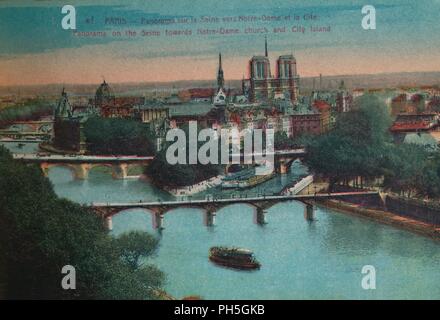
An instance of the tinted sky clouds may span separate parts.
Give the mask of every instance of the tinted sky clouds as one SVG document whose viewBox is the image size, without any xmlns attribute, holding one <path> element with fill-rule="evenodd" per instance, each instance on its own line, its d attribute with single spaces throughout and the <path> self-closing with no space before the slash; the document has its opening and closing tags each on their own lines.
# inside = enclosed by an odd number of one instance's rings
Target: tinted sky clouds
<svg viewBox="0 0 440 320">
<path fill-rule="evenodd" d="M 273 64 L 278 54 L 292 53 L 297 57 L 300 75 L 309 76 L 320 74 L 345 74 L 414 71 L 440 71 L 440 26 L 437 21 L 440 10 L 440 0 L 406 1 L 401 0 L 381 1 L 355 1 L 341 0 L 333 1 L 225 0 L 151 0 L 146 1 L 99 1 L 69 1 L 77 10 L 77 32 L 106 31 L 107 37 L 79 37 L 61 28 L 61 11 L 64 1 L 0 1 L 0 84 L 67 83 L 97 83 L 105 76 L 111 82 L 128 81 L 169 81 L 187 79 L 213 79 L 215 75 L 217 54 L 221 51 L 224 56 L 225 77 L 231 79 L 238 79 L 247 74 L 247 62 L 252 55 L 264 53 L 264 34 L 243 34 L 245 28 L 267 28 L 270 54 Z M 259 21 L 255 22 L 174 24 L 170 25 L 141 25 L 141 19 L 164 19 L 190 17 L 200 20 L 202 16 L 216 17 L 249 16 L 303 16 L 312 13 L 320 18 L 316 21 Z M 377 31 L 366 31 L 361 28 L 361 7 L 366 4 L 374 5 L 377 10 Z M 221 28 L 239 28 L 242 33 L 234 35 L 199 35 L 197 29 L 216 29 Z M 111 37 L 112 30 L 125 31 L 126 29 L 137 30 L 138 37 Z M 191 30 L 192 36 L 165 36 L 165 30 Z M 104 24 L 109 17 L 126 19 L 127 24 L 122 26 Z M 331 32 L 310 33 L 308 28 L 312 26 L 331 26 Z M 142 30 L 161 32 L 161 36 L 149 37 L 138 36 Z M 289 32 L 293 26 L 306 27 L 306 34 Z M 285 27 L 288 32 L 275 34 L 271 31 L 277 27 Z M 92 17 L 94 24 L 86 23 L 86 19 Z"/>
</svg>

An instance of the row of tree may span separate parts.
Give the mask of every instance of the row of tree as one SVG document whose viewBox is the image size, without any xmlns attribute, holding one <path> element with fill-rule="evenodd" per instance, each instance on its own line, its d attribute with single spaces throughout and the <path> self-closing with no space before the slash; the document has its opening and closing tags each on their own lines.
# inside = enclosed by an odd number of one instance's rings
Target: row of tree
<svg viewBox="0 0 440 320">
<path fill-rule="evenodd" d="M 2 275 L 3 298 L 10 299 L 156 299 L 155 291 L 163 284 L 164 274 L 153 265 L 147 263 L 146 258 L 155 252 L 159 241 L 154 236 L 140 232 L 127 233 L 117 238 L 110 236 L 103 226 L 103 221 L 89 209 L 64 199 L 59 199 L 54 192 L 50 181 L 42 176 L 41 171 L 37 166 L 29 166 L 13 161 L 8 151 L 0 146 L 0 247 L 1 251 L 0 268 Z M 63 277 L 62 270 L 65 265 L 72 265 L 76 270 L 76 290 L 64 290 L 61 285 Z"/>
<path fill-rule="evenodd" d="M 0 110 L 0 128 L 4 128 L 11 124 L 15 121 L 28 121 L 40 119 L 43 116 L 51 115 L 53 112 L 53 108 L 50 104 L 43 100 L 39 99 L 35 99 L 28 101 L 23 105 L 22 104 L 11 106 L 5 108 Z"/>
<path fill-rule="evenodd" d="M 172 165 L 167 157 L 167 152 L 170 146 L 178 140 L 165 142 L 161 150 L 157 154 L 152 163 L 147 167 L 145 172 L 157 186 L 178 187 L 190 186 L 218 175 L 224 171 L 224 166 L 217 164 L 202 164 L 197 160 L 197 164 L 189 164 L 190 144 L 198 146 L 196 147 L 197 152 L 204 143 L 205 142 L 195 141 L 191 141 L 192 135 L 189 134 L 189 125 L 185 125 L 181 128 L 185 134 L 185 140 L 183 148 L 176 150 L 175 154 L 180 153 L 184 154 L 186 164 L 178 163 Z M 220 147 L 220 141 L 218 141 L 217 148 L 219 151 Z M 202 128 L 198 128 L 199 133 Z M 211 154 L 208 151 L 208 156 Z"/>
<path fill-rule="evenodd" d="M 384 187 L 389 190 L 410 196 L 414 195 L 430 197 L 440 197 L 440 156 L 429 152 L 422 146 L 411 144 L 394 144 L 389 131 L 391 120 L 385 104 L 373 95 L 364 95 L 356 100 L 352 111 L 339 116 L 333 130 L 317 138 L 309 139 L 306 143 L 308 153 L 307 163 L 315 173 L 320 174 L 328 178 L 330 183 L 330 190 L 334 185 L 356 180 L 362 186 L 364 182 L 380 177 L 384 177 Z"/>
<path fill-rule="evenodd" d="M 91 117 L 85 122 L 84 131 L 89 152 L 94 154 L 133 155 L 154 155 L 155 151 L 153 142 L 153 138 L 147 125 L 131 119 Z"/>
<path fill-rule="evenodd" d="M 413 196 L 434 199 L 440 198 L 440 154 L 438 151 L 433 153 L 426 150 L 423 146 L 412 144 L 400 144 L 392 147 L 389 154 L 389 161 L 384 169 L 384 186 L 388 189 L 405 196 L 411 197 Z"/>
<path fill-rule="evenodd" d="M 289 149 L 298 148 L 302 146 L 302 138 L 295 139 L 289 138 L 286 132 L 284 131 L 276 131 L 274 137 L 275 150 L 282 150 Z"/>
<path fill-rule="evenodd" d="M 157 153 L 156 157 L 150 166 L 147 168 L 145 173 L 159 186 L 178 187 L 190 186 L 220 174 L 224 171 L 224 165 L 221 165 L 221 139 L 215 142 L 209 140 L 204 142 L 198 141 L 190 141 L 191 137 L 188 124 L 181 127 L 187 137 L 184 150 L 176 150 L 176 153 L 180 152 L 185 153 L 185 160 L 186 164 L 177 163 L 171 165 L 167 158 L 167 154 L 168 148 L 175 142 L 166 142 L 161 151 Z M 213 142 L 212 147 L 219 150 L 216 158 L 217 164 L 207 163 L 209 164 L 201 164 L 198 159 L 196 164 L 189 164 L 189 149 L 190 145 L 197 145 L 197 151 L 203 149 L 202 146 L 207 143 Z M 275 132 L 274 139 L 275 149 L 285 149 L 296 148 L 301 145 L 300 139 L 295 140 L 289 139 L 285 132 Z M 261 141 L 263 151 L 266 147 L 266 134 L 263 132 Z M 244 152 L 244 142 L 242 139 L 240 147 Z M 230 145 L 229 152 L 232 153 L 232 145 Z M 211 156 L 208 150 L 206 155 Z M 198 133 L 200 132 L 201 128 L 198 128 Z"/>
</svg>

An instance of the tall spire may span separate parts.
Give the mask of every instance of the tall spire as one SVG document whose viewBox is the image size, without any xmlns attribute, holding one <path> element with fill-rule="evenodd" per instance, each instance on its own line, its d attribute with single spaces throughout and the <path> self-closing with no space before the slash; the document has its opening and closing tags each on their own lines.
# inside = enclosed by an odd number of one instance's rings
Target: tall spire
<svg viewBox="0 0 440 320">
<path fill-rule="evenodd" d="M 217 82 L 218 90 L 223 89 L 224 89 L 224 73 L 222 67 L 222 57 L 220 52 L 219 55 L 219 66 L 217 78 Z"/>
<path fill-rule="evenodd" d="M 265 56 L 268 57 L 268 47 L 267 40 L 267 36 L 265 36 Z"/>
</svg>

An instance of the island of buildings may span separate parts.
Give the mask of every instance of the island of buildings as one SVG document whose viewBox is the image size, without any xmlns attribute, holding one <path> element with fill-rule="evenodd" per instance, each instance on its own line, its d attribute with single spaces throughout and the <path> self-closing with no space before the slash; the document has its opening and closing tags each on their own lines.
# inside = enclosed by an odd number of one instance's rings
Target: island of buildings
<svg viewBox="0 0 440 320">
<path fill-rule="evenodd" d="M 218 69 L 215 87 L 185 89 L 140 96 L 116 96 L 110 85 L 104 80 L 92 98 L 77 100 L 71 103 L 64 89 L 55 108 L 53 147 L 67 152 L 80 153 L 87 153 L 87 145 L 82 131 L 84 122 L 91 116 L 99 116 L 105 118 L 127 118 L 146 123 L 155 137 L 156 149 L 160 151 L 168 129 L 178 127 L 190 121 L 197 121 L 199 127 L 219 129 L 235 127 L 240 130 L 246 129 L 273 129 L 277 132 L 284 132 L 290 139 L 305 135 L 318 135 L 328 131 L 335 121 L 337 114 L 349 111 L 352 107 L 355 98 L 364 94 L 367 90 L 359 89 L 348 90 L 342 80 L 337 89 L 322 90 L 322 78 L 318 89 L 309 90 L 308 94 L 302 94 L 296 59 L 292 54 L 279 56 L 275 64 L 275 73 L 272 75 L 266 40 L 263 55 L 255 55 L 249 61 L 249 76 L 241 81 L 241 88 L 230 88 L 226 86 L 222 55 L 218 56 Z M 437 129 L 439 124 L 440 99 L 439 90 L 431 87 L 417 89 L 401 88 L 391 91 L 384 89 L 368 90 L 385 96 L 392 116 L 396 119 L 390 130 L 398 144 L 409 139 L 413 142 L 431 145 L 436 148 L 440 139 Z"/>
<path fill-rule="evenodd" d="M 169 128 L 177 127 L 192 120 L 197 121 L 199 126 L 217 129 L 235 127 L 239 129 L 272 129 L 285 132 L 288 137 L 295 137 L 305 134 L 317 135 L 329 130 L 334 120 L 335 113 L 349 111 L 353 100 L 351 95 L 341 82 L 340 89 L 330 92 L 314 91 L 309 95 L 300 95 L 300 78 L 297 71 L 297 63 L 294 55 L 283 55 L 277 58 L 275 76 L 272 76 L 266 40 L 264 55 L 252 57 L 249 62 L 249 78 L 242 80 L 241 89 L 227 87 L 223 67 L 222 55 L 219 54 L 217 81 L 215 88 L 195 88 L 173 92 L 167 96 L 154 95 L 149 97 L 143 96 L 116 96 L 111 87 L 105 80 L 97 89 L 94 97 L 80 103 L 71 103 L 64 89 L 55 109 L 53 147 L 68 152 L 86 153 L 87 147 L 82 131 L 83 123 L 91 116 L 128 118 L 147 123 L 156 136 L 156 148 L 160 150 L 165 134 Z"/>
</svg>

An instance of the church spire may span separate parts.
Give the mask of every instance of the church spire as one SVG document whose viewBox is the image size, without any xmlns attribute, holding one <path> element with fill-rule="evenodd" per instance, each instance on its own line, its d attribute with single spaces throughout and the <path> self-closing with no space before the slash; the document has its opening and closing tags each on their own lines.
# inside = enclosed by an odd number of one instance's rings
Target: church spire
<svg viewBox="0 0 440 320">
<path fill-rule="evenodd" d="M 222 67 L 222 57 L 220 52 L 219 55 L 219 66 L 217 78 L 217 82 L 218 90 L 223 89 L 224 89 L 224 73 Z"/>
<path fill-rule="evenodd" d="M 267 40 L 267 36 L 265 36 L 265 56 L 268 57 L 268 47 Z"/>
</svg>

